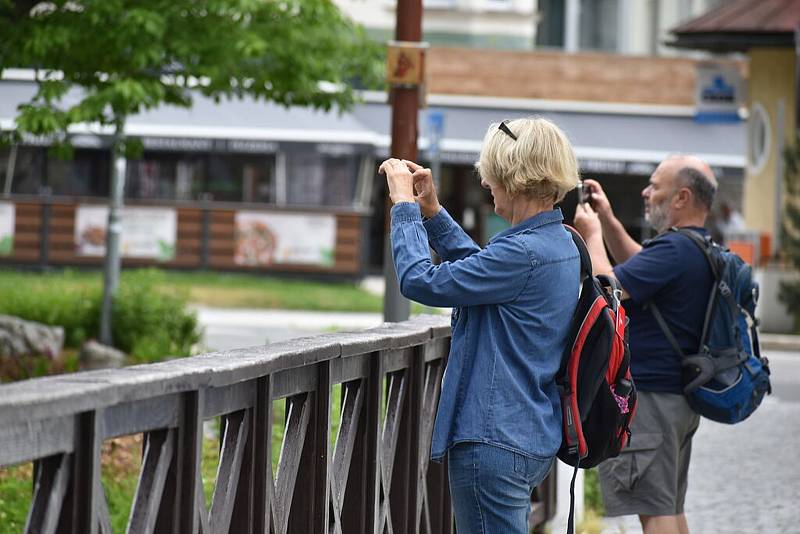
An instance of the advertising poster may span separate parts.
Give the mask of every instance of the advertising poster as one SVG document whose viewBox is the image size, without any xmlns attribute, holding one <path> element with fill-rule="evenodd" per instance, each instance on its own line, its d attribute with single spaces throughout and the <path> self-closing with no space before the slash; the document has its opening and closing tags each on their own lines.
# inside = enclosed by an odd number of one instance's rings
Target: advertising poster
<svg viewBox="0 0 800 534">
<path fill-rule="evenodd" d="M 260 212 L 237 212 L 235 220 L 236 232 L 236 245 L 234 261 L 239 265 L 254 266 L 277 264 L 307 264 L 332 267 L 334 263 L 336 220 L 334 215 L 265 213 Z"/>
<path fill-rule="evenodd" d="M 175 256 L 177 225 L 177 215 L 175 209 L 165 208 L 135 207 L 123 207 L 121 211 L 121 236 L 120 249 L 122 257 L 155 259 L 159 261 L 171 261 Z M 78 206 L 75 218 L 75 236 L 76 254 L 83 256 L 104 256 L 107 228 L 108 206 Z"/>
<path fill-rule="evenodd" d="M 13 251 L 15 224 L 15 205 L 11 203 L 0 203 L 0 256 L 12 255 Z"/>
</svg>

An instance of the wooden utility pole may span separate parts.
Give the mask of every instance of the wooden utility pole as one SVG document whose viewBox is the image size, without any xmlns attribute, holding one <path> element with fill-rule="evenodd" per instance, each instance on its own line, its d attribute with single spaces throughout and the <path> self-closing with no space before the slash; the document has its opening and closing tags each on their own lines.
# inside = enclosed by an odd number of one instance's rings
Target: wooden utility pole
<svg viewBox="0 0 800 534">
<path fill-rule="evenodd" d="M 421 42 L 422 32 L 422 0 L 397 0 L 395 43 L 390 44 L 387 65 L 387 79 L 390 85 L 390 101 L 392 108 L 391 142 L 390 157 L 417 161 L 418 111 L 424 77 L 424 46 Z M 408 319 L 410 312 L 410 302 L 401 295 L 392 258 L 391 248 L 389 212 L 392 206 L 387 189 L 386 206 L 387 233 L 385 238 L 384 259 L 385 292 L 384 299 L 384 321 L 396 322 Z"/>
</svg>

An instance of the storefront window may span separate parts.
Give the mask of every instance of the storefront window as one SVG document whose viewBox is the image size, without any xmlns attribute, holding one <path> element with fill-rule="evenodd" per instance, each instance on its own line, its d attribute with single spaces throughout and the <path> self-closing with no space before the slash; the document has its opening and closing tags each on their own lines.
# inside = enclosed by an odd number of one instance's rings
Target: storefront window
<svg viewBox="0 0 800 534">
<path fill-rule="evenodd" d="M 53 155 L 47 155 L 47 184 L 50 188 L 53 195 L 76 196 L 95 196 L 104 197 L 109 195 L 110 156 L 108 151 L 100 150 L 79 149 L 75 151 L 72 159 L 62 159 Z"/>
<path fill-rule="evenodd" d="M 346 206 L 352 206 L 358 169 L 359 158 L 358 154 L 344 155 L 331 155 L 315 152 L 287 152 L 287 175 L 288 187 L 287 204 L 299 205 Z"/>
<path fill-rule="evenodd" d="M 205 178 L 205 167 L 203 158 L 195 154 L 188 155 L 184 154 L 145 152 L 141 159 L 128 161 L 126 194 L 129 198 L 150 199 L 181 200 L 189 200 L 196 199 L 203 190 Z"/>
<path fill-rule="evenodd" d="M 0 191 L 4 192 L 8 189 L 13 194 L 25 194 L 32 195 L 39 194 L 45 184 L 44 180 L 45 148 L 18 146 L 0 150 Z"/>
<path fill-rule="evenodd" d="M 209 177 L 207 191 L 214 200 L 261 203 L 274 202 L 274 178 L 275 160 L 273 155 L 214 155 L 210 159 Z"/>
</svg>

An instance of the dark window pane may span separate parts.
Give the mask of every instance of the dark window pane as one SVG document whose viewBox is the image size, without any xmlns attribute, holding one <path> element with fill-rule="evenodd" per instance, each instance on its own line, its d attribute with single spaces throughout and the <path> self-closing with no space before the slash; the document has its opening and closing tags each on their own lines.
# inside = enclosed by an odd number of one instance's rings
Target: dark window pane
<svg viewBox="0 0 800 534">
<path fill-rule="evenodd" d="M 188 155 L 171 153 L 145 152 L 141 160 L 129 160 L 127 171 L 126 196 L 130 198 L 174 200 L 190 200 L 198 198 L 205 188 L 205 166 L 203 157 L 193 154 Z"/>
<path fill-rule="evenodd" d="M 536 42 L 537 46 L 546 47 L 564 47 L 565 0 L 539 0 L 538 4 L 538 8 L 540 16 L 536 36 Z"/>
<path fill-rule="evenodd" d="M 287 157 L 287 204 L 304 205 L 346 206 L 352 205 L 358 169 L 359 155 L 345 155 L 339 156 L 327 155 L 314 152 L 288 152 Z"/>
<path fill-rule="evenodd" d="M 39 194 L 44 184 L 45 149 L 37 147 L 29 147 L 19 146 L 15 149 L 6 149 L 0 150 L 0 190 L 5 191 L 8 174 L 9 166 L 13 165 L 13 175 L 11 179 L 11 194 Z"/>
<path fill-rule="evenodd" d="M 254 202 L 266 203 L 274 201 L 274 173 L 275 161 L 273 156 L 269 155 L 260 156 L 224 155 L 213 155 L 210 160 L 210 165 L 208 191 L 215 200 Z"/>
<path fill-rule="evenodd" d="M 74 152 L 72 159 L 62 159 L 56 156 L 48 154 L 47 159 L 47 184 L 50 188 L 53 195 L 77 196 L 107 196 L 109 192 L 110 160 L 110 155 L 108 151 L 79 149 Z"/>
<path fill-rule="evenodd" d="M 585 50 L 594 50 L 612 52 L 617 52 L 619 5 L 618 0 L 581 0 L 580 23 L 580 49 Z"/>
</svg>

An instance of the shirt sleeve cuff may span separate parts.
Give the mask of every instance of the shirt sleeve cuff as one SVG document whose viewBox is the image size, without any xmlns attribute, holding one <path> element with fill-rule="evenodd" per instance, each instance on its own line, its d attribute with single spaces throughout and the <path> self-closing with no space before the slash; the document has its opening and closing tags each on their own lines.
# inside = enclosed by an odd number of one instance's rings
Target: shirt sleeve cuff
<svg viewBox="0 0 800 534">
<path fill-rule="evenodd" d="M 625 264 L 618 264 L 612 268 L 614 277 L 619 282 L 621 286 L 634 302 L 641 304 L 642 302 L 638 293 L 638 287 L 631 283 L 630 285 L 627 274 L 623 266 Z"/>
<path fill-rule="evenodd" d="M 399 202 L 392 207 L 390 212 L 392 223 L 415 222 L 421 221 L 422 218 L 418 204 L 414 202 Z"/>
<path fill-rule="evenodd" d="M 455 223 L 451 216 L 443 206 L 436 215 L 424 221 L 423 225 L 429 236 L 435 236 L 440 235 L 448 231 Z"/>
</svg>

